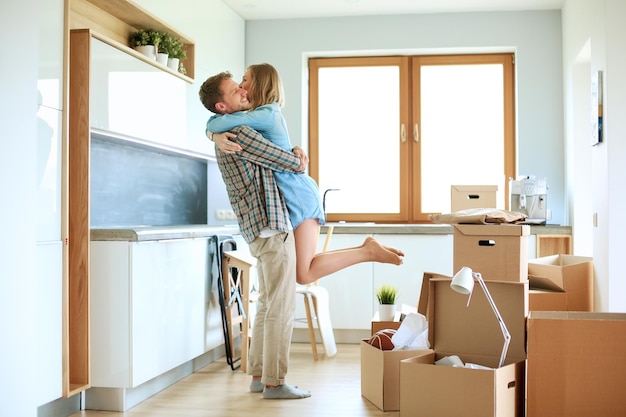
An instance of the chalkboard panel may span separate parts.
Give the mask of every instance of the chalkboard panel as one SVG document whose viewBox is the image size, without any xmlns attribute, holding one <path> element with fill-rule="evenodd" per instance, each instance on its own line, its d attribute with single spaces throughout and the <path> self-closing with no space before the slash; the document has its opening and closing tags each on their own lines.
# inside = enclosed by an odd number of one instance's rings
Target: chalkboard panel
<svg viewBox="0 0 626 417">
<path fill-rule="evenodd" d="M 147 225 L 152 226 L 207 224 L 207 161 L 202 159 L 140 144 L 107 137 L 99 134 L 92 134 L 91 147 L 91 176 L 90 183 L 91 227 L 98 228 Z"/>
</svg>

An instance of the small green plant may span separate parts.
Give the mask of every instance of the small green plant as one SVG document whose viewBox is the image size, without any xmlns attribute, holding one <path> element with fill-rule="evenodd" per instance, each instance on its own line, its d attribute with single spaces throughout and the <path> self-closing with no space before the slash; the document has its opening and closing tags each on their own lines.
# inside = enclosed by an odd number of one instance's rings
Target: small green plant
<svg viewBox="0 0 626 417">
<path fill-rule="evenodd" d="M 138 46 L 150 45 L 154 45 L 158 48 L 161 41 L 163 37 L 163 33 L 152 29 L 141 29 L 141 30 L 134 32 L 129 35 L 129 41 L 130 47 L 134 48 Z"/>
<path fill-rule="evenodd" d="M 184 59 L 186 55 L 182 42 L 177 38 L 174 37 L 167 33 L 161 33 L 161 38 L 158 47 L 159 52 L 166 53 L 168 54 L 169 58 L 173 58 Z"/>
<path fill-rule="evenodd" d="M 395 304 L 397 296 L 398 290 L 394 286 L 384 284 L 376 291 L 376 296 L 380 304 Z"/>
</svg>

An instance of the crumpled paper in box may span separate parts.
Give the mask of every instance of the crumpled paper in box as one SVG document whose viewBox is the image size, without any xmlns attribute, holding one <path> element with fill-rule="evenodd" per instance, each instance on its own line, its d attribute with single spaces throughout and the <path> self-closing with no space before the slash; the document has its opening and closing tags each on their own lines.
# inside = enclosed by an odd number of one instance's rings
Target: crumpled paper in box
<svg viewBox="0 0 626 417">
<path fill-rule="evenodd" d="M 428 338 L 428 323 L 425 316 L 419 313 L 410 313 L 405 316 L 396 332 L 392 337 L 392 341 L 394 345 L 394 350 L 418 350 L 431 348 Z"/>
</svg>

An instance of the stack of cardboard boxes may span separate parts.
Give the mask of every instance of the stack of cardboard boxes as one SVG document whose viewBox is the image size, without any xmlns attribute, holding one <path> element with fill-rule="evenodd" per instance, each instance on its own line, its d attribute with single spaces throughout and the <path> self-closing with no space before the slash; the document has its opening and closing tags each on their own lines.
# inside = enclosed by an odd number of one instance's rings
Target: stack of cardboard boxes
<svg viewBox="0 0 626 417">
<path fill-rule="evenodd" d="M 455 272 L 465 266 L 482 275 L 512 338 L 504 364 L 498 367 L 504 340 L 500 326 L 486 297 L 479 287 L 475 287 L 468 306 L 468 297 L 455 293 L 450 287 L 451 277 L 430 273 L 424 275 L 418 310 L 428 318 L 430 349 L 407 351 L 381 351 L 361 341 L 362 395 L 384 411 L 399 410 L 401 417 L 417 416 L 514 417 L 563 416 L 626 416 L 626 400 L 620 394 L 626 387 L 626 334 L 626 315 L 593 313 L 593 266 L 591 258 L 562 255 L 528 260 L 528 242 L 530 227 L 526 225 L 455 225 L 453 263 Z M 455 354 L 465 363 L 475 363 L 492 369 L 474 369 L 434 365 L 435 360 Z M 399 323 L 372 323 L 372 330 L 383 327 L 397 328 Z"/>
</svg>

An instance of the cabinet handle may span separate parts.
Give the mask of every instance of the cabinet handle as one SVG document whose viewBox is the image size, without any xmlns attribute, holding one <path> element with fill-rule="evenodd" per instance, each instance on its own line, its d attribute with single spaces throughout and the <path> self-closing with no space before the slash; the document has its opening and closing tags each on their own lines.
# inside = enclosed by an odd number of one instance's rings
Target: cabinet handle
<svg viewBox="0 0 626 417">
<path fill-rule="evenodd" d="M 414 128 L 413 134 L 414 140 L 417 144 L 419 141 L 419 128 L 417 123 L 415 123 Z"/>
<path fill-rule="evenodd" d="M 401 142 L 404 143 L 406 142 L 406 128 L 404 123 L 402 124 L 401 125 Z"/>
</svg>

